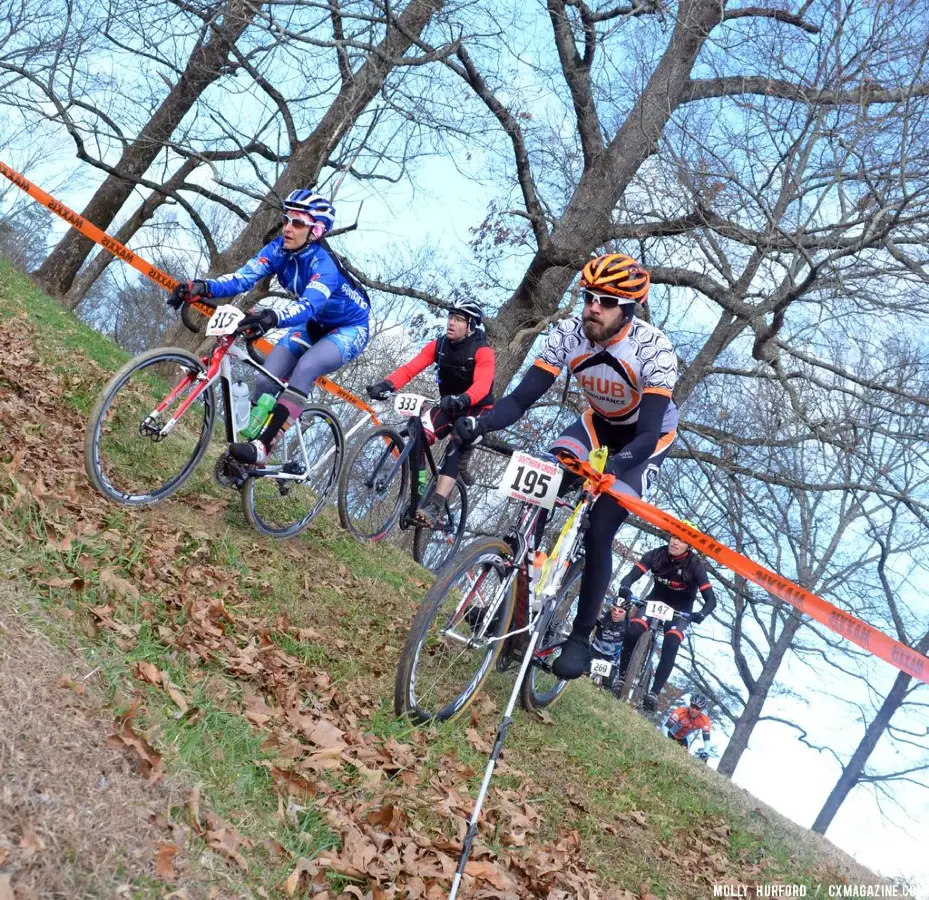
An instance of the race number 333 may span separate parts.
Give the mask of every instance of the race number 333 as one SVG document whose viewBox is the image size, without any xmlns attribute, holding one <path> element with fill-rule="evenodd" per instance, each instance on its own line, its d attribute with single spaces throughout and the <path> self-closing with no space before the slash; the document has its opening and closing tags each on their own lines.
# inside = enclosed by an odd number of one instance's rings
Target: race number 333
<svg viewBox="0 0 929 900">
<path fill-rule="evenodd" d="M 502 497 L 520 500 L 550 510 L 554 505 L 563 472 L 557 463 L 539 459 L 524 453 L 515 453 L 511 458 L 502 478 L 497 487 L 497 494 Z"/>
</svg>

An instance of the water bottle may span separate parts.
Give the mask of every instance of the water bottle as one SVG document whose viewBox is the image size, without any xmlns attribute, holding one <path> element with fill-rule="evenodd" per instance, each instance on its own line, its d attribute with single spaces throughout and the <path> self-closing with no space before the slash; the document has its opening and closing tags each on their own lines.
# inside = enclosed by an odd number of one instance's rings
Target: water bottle
<svg viewBox="0 0 929 900">
<path fill-rule="evenodd" d="M 251 407 L 250 400 L 250 391 L 248 385 L 244 382 L 240 380 L 232 383 L 231 389 L 232 401 L 232 417 L 234 429 L 238 434 L 242 432 L 248 427 Z"/>
<path fill-rule="evenodd" d="M 268 393 L 263 393 L 251 411 L 247 427 L 241 431 L 242 437 L 246 440 L 252 440 L 258 437 L 277 402 L 276 397 Z"/>
<path fill-rule="evenodd" d="M 420 497 L 424 496 L 430 477 L 430 473 L 428 469 L 419 469 L 419 493 Z"/>
<path fill-rule="evenodd" d="M 548 558 L 548 554 L 541 550 L 536 550 L 529 568 L 529 589 L 530 603 L 533 613 L 537 612 L 541 605 L 541 598 L 538 593 L 538 588 L 544 566 Z"/>
</svg>

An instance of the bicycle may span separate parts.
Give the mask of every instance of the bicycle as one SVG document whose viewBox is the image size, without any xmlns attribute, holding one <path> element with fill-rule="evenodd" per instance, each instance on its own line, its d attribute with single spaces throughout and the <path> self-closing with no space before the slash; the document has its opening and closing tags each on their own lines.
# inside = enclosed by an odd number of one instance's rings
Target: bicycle
<svg viewBox="0 0 929 900">
<path fill-rule="evenodd" d="M 363 437 L 349 454 L 339 480 L 338 509 L 341 523 L 356 539 L 375 542 L 382 540 L 399 524 L 401 530 L 413 529 L 413 555 L 415 560 L 426 568 L 436 571 L 458 551 L 463 537 L 469 508 L 466 486 L 460 478 L 456 480 L 453 490 L 442 505 L 442 517 L 431 529 L 416 519 L 415 512 L 420 502 L 419 459 L 424 459 L 430 477 L 423 491 L 423 499 L 429 500 L 435 490 L 439 470 L 426 437 L 424 423 L 430 408 L 428 399 L 417 394 L 401 393 L 394 397 L 394 410 L 407 421 L 401 431 L 389 426 L 380 426 Z"/>
<path fill-rule="evenodd" d="M 691 617 L 689 613 L 676 610 L 663 602 L 646 600 L 643 604 L 635 598 L 630 599 L 645 610 L 637 617 L 644 619 L 647 627 L 637 640 L 627 668 L 624 681 L 619 691 L 614 691 L 618 699 L 628 702 L 634 707 L 639 706 L 647 693 L 652 682 L 654 670 L 654 658 L 660 635 L 663 639 L 661 628 L 664 623 L 677 617 L 686 621 Z"/>
<path fill-rule="evenodd" d="M 500 723 L 463 843 L 450 894 L 451 900 L 457 896 L 495 765 L 510 727 L 517 699 L 527 711 L 540 711 L 556 701 L 568 685 L 552 672 L 552 665 L 571 630 L 583 564 L 583 543 L 592 505 L 615 479 L 602 475 L 608 453 L 605 448 L 592 452 L 590 464 L 566 455 L 537 457 L 514 451 L 497 490 L 500 494 L 521 501 L 519 520 L 502 538 L 481 538 L 469 545 L 454 564 L 447 566 L 423 600 L 404 643 L 395 681 L 395 712 L 408 715 L 416 724 L 454 720 L 474 701 L 504 645 L 525 633 L 527 640 L 519 653 L 520 667 Z M 540 510 L 573 507 L 545 563 L 535 586 L 528 586 L 528 567 L 537 544 Z M 450 696 L 430 700 L 422 692 L 419 685 L 428 680 L 435 689 L 441 677 L 451 675 Z M 563 498 L 558 498 L 562 469 L 581 477 Z M 527 622 L 510 629 L 516 603 L 520 602 Z M 438 661 L 438 675 L 432 678 L 426 670 L 433 661 Z M 527 590 L 517 592 L 517 582 L 523 577 Z"/>
<path fill-rule="evenodd" d="M 179 347 L 161 347 L 140 354 L 120 369 L 104 388 L 91 413 L 84 439 L 85 470 L 96 489 L 108 499 L 125 506 L 144 506 L 164 501 L 184 485 L 199 465 L 211 441 L 217 415 L 217 393 L 223 409 L 226 444 L 235 442 L 247 423 L 236 421 L 232 402 L 233 360 L 255 370 L 277 385 L 277 398 L 288 393 L 287 383 L 271 374 L 235 342 L 239 336 L 249 337 L 238 326 L 246 314 L 233 305 L 219 306 L 200 297 L 191 306 L 209 317 L 205 335 L 217 338 L 210 352 L 201 358 Z M 290 538 L 302 532 L 321 512 L 337 482 L 344 454 L 345 436 L 337 416 L 323 404 L 307 406 L 297 420 L 272 449 L 270 462 L 261 468 L 244 467 L 225 452 L 218 459 L 213 474 L 222 486 L 239 488 L 245 518 L 259 533 L 276 538 Z M 197 331 L 186 305 L 181 313 L 188 329 Z"/>
<path fill-rule="evenodd" d="M 562 498 L 557 498 L 563 463 L 548 455 L 536 457 L 513 451 L 497 492 L 521 501 L 517 523 L 502 537 L 481 538 L 471 543 L 441 574 L 426 595 L 412 623 L 400 656 L 395 685 L 395 710 L 398 715 L 408 715 L 418 724 L 457 719 L 473 701 L 507 644 L 522 664 L 517 680 L 522 707 L 531 711 L 551 706 L 568 685 L 551 674 L 551 665 L 570 630 L 583 563 L 583 543 L 590 507 L 600 493 L 581 483 Z M 537 541 L 538 519 L 542 509 L 573 508 L 533 591 L 516 589 L 521 580 L 528 589 L 528 570 Z M 527 636 L 532 650 L 512 646 L 520 636 Z M 521 620 L 511 629 L 519 592 Z M 524 677 L 529 659 L 532 663 L 528 678 Z M 423 685 L 428 685 L 434 696 L 426 695 Z M 605 463 L 605 450 L 598 462 Z"/>
</svg>

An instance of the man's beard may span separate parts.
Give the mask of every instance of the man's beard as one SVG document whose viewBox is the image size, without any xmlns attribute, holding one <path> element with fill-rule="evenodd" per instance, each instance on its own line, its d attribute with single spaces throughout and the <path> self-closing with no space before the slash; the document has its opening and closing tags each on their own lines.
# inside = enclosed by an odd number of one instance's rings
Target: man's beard
<svg viewBox="0 0 929 900">
<path fill-rule="evenodd" d="M 617 334 L 624 326 L 626 322 L 626 317 L 624 316 L 614 325 L 610 326 L 593 322 L 592 320 L 582 319 L 582 329 L 585 336 L 589 340 L 594 343 L 604 343 Z"/>
</svg>

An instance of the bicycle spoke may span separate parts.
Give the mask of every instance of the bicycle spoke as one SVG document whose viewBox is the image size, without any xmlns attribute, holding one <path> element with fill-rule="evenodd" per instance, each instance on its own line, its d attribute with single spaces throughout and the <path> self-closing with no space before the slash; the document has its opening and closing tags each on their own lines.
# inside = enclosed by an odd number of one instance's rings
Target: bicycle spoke
<svg viewBox="0 0 929 900">
<path fill-rule="evenodd" d="M 91 415 L 85 440 L 85 465 L 95 486 L 110 499 L 129 505 L 149 503 L 166 498 L 187 479 L 208 447 L 216 408 L 212 391 L 199 377 L 203 370 L 199 360 L 184 351 L 164 348 L 141 355 L 117 373 L 103 392 Z"/>
<path fill-rule="evenodd" d="M 322 510 L 336 482 L 341 465 L 342 451 L 341 430 L 333 416 L 324 407 L 309 407 L 273 449 L 264 470 L 275 473 L 251 478 L 243 496 L 244 510 L 249 522 L 260 532 L 273 537 L 292 537 L 304 529 Z"/>
</svg>

